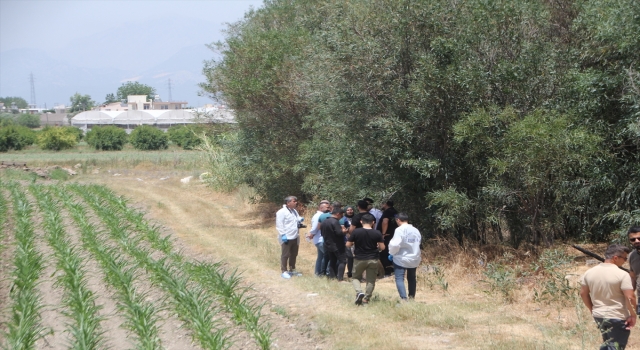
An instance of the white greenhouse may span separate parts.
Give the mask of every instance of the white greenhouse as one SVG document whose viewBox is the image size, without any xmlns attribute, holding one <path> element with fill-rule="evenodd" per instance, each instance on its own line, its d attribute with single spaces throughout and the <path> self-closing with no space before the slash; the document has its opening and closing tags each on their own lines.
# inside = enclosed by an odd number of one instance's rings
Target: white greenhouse
<svg viewBox="0 0 640 350">
<path fill-rule="evenodd" d="M 208 109 L 188 110 L 143 110 L 121 111 L 99 111 L 95 110 L 82 112 L 78 114 L 71 119 L 71 125 L 79 128 L 86 132 L 91 130 L 95 126 L 114 125 L 124 129 L 129 133 L 136 127 L 140 125 L 151 125 L 165 131 L 170 127 L 174 125 L 183 125 L 195 123 L 235 123 L 234 117 L 232 111 L 224 109 L 206 108 Z"/>
</svg>

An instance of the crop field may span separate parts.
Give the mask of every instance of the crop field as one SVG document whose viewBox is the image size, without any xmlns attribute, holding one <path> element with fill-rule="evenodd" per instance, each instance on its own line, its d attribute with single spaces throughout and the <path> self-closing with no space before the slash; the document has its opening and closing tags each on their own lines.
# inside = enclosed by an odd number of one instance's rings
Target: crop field
<svg viewBox="0 0 640 350">
<path fill-rule="evenodd" d="M 266 349 L 272 347 L 272 329 L 261 317 L 262 306 L 241 285 L 238 273 L 219 262 L 191 259 L 175 247 L 170 236 L 163 234 L 159 226 L 145 219 L 143 213 L 105 187 L 100 185 L 31 183 L 0 179 L 0 253 L 2 258 L 0 291 L 2 347 L 10 349 L 102 349 L 106 348 L 121 349 L 188 349 L 192 348 L 215 349 L 237 348 Z"/>
</svg>

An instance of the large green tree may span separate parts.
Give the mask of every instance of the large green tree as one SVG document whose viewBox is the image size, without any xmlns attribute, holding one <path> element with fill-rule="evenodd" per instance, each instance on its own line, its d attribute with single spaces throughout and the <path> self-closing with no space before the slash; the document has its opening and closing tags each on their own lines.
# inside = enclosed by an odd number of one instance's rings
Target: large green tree
<svg viewBox="0 0 640 350">
<path fill-rule="evenodd" d="M 632 0 L 570 1 L 495 1 L 471 0 L 462 2 L 402 0 L 345 1 L 272 0 L 229 27 L 226 42 L 211 46 L 222 53 L 222 59 L 205 64 L 203 90 L 223 100 L 236 111 L 238 134 L 234 147 L 236 165 L 245 169 L 243 181 L 255 186 L 261 195 L 274 201 L 291 192 L 312 200 L 323 197 L 352 202 L 364 196 L 393 200 L 427 233 L 488 242 L 504 240 L 516 246 L 525 243 L 546 244 L 558 238 L 607 239 L 610 231 L 639 220 L 640 193 L 638 139 L 640 120 L 637 53 L 640 49 L 640 5 Z"/>
<path fill-rule="evenodd" d="M 4 103 L 5 106 L 8 110 L 14 102 L 16 104 L 17 108 L 22 109 L 28 108 L 28 104 L 26 100 L 20 97 L 0 97 L 0 102 Z"/>
<path fill-rule="evenodd" d="M 71 106 L 70 111 L 71 113 L 85 111 L 90 110 L 95 104 L 90 95 L 82 95 L 76 92 L 70 99 Z"/>
<path fill-rule="evenodd" d="M 130 82 L 123 83 L 118 89 L 116 94 L 117 100 L 126 101 L 129 95 L 146 95 L 148 99 L 153 99 L 157 91 L 152 87 L 138 82 L 134 82 L 128 81 Z"/>
</svg>

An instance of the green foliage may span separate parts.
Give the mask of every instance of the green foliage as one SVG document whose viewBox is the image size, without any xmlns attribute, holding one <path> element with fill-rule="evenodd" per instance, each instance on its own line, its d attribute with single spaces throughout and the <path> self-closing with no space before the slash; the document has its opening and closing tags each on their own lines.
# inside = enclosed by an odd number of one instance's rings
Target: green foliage
<svg viewBox="0 0 640 350">
<path fill-rule="evenodd" d="M 115 100 L 120 101 L 124 100 L 126 101 L 129 95 L 146 95 L 148 99 L 153 99 L 156 93 L 154 88 L 144 84 L 137 82 L 130 82 L 123 83 L 118 89 L 116 95 L 117 99 Z M 106 97 L 109 98 L 109 95 Z"/>
<path fill-rule="evenodd" d="M 119 102 L 119 101 L 113 93 L 110 93 L 106 95 L 104 104 L 107 104 L 115 102 Z"/>
<path fill-rule="evenodd" d="M 200 86 L 214 98 L 220 98 L 236 112 L 237 137 L 224 148 L 233 150 L 228 162 L 244 169 L 238 180 L 254 187 L 262 198 L 278 202 L 284 194 L 297 194 L 302 200 L 324 197 L 350 202 L 365 195 L 380 200 L 391 198 L 425 231 L 465 239 L 510 243 L 514 248 L 524 243 L 540 244 L 568 238 L 608 239 L 609 233 L 640 220 L 640 140 L 640 63 L 636 56 L 640 49 L 640 4 L 631 0 L 557 2 L 468 0 L 463 2 L 392 0 L 319 2 L 274 0 L 247 14 L 243 20 L 228 27 L 226 42 L 210 45 L 222 54 L 221 60 L 206 62 L 203 72 L 208 80 Z M 221 158 L 212 157 L 216 169 Z"/>
<path fill-rule="evenodd" d="M 498 293 L 506 303 L 510 303 L 514 302 L 515 292 L 519 287 L 517 279 L 521 271 L 519 267 L 511 265 L 512 256 L 505 253 L 504 257 L 494 262 L 488 263 L 483 274 L 485 278 L 483 281 L 487 284 L 489 289 L 484 292 L 492 294 Z"/>
<path fill-rule="evenodd" d="M 66 170 L 57 168 L 51 171 L 49 175 L 51 179 L 56 180 L 65 181 L 69 179 L 69 174 Z"/>
<path fill-rule="evenodd" d="M 162 131 L 152 126 L 146 125 L 142 125 L 134 129 L 130 135 L 129 141 L 136 149 L 141 150 L 157 150 L 164 149 L 168 148 L 168 136 Z"/>
<path fill-rule="evenodd" d="M 543 301 L 547 303 L 560 303 L 564 305 L 570 305 L 574 300 L 575 296 L 579 294 L 578 287 L 574 286 L 567 278 L 571 268 L 572 258 L 566 254 L 566 252 L 560 249 L 545 250 L 536 263 L 532 266 L 532 270 L 540 274 L 541 278 L 540 288 L 534 288 L 534 297 L 536 301 Z"/>
<path fill-rule="evenodd" d="M 126 131 L 115 126 L 101 126 L 97 127 L 93 127 L 91 131 L 87 132 L 86 139 L 87 144 L 88 144 L 97 150 L 122 150 L 122 149 L 127 141 L 127 136 Z"/>
<path fill-rule="evenodd" d="M 33 144 L 36 140 L 36 133 L 32 130 L 23 126 L 13 125 L 8 126 L 0 127 L 0 152 L 5 152 L 9 150 L 20 150 L 28 146 Z"/>
<path fill-rule="evenodd" d="M 76 92 L 70 99 L 71 106 L 70 111 L 71 113 L 76 112 L 86 111 L 91 109 L 95 104 L 89 95 L 82 95 Z"/>
<path fill-rule="evenodd" d="M 180 125 L 178 126 L 173 126 L 168 129 L 167 133 L 170 141 L 184 149 L 193 149 L 201 144 L 204 131 L 202 127 L 195 125 Z"/>
<path fill-rule="evenodd" d="M 37 137 L 37 142 L 40 148 L 47 150 L 52 150 L 57 151 L 65 149 L 69 149 L 75 147 L 78 142 L 78 133 L 69 127 L 47 127 L 40 132 Z"/>
<path fill-rule="evenodd" d="M 40 126 L 40 116 L 38 115 L 32 114 L 22 113 L 18 115 L 15 117 L 16 124 L 30 128 L 39 128 Z"/>
<path fill-rule="evenodd" d="M 14 102 L 16 106 L 19 109 L 25 109 L 29 106 L 26 100 L 20 97 L 0 97 L 0 102 L 4 103 L 4 106 L 9 110 Z"/>
</svg>

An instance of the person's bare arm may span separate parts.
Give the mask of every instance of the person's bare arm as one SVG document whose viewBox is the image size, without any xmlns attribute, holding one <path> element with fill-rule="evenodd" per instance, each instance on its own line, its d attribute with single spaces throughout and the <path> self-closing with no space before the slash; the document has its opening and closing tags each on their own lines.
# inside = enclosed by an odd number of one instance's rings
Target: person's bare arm
<svg viewBox="0 0 640 350">
<path fill-rule="evenodd" d="M 627 302 L 627 309 L 629 310 L 630 314 L 626 321 L 626 329 L 629 330 L 635 326 L 637 318 L 636 312 L 637 306 L 637 302 L 634 290 L 622 290 L 623 293 Z"/>
<path fill-rule="evenodd" d="M 353 242 L 347 241 L 346 243 L 346 247 L 349 248 L 353 246 Z"/>
<path fill-rule="evenodd" d="M 386 237 L 386 232 L 388 228 L 389 220 L 388 218 L 384 218 L 382 221 L 381 226 L 381 231 L 384 237 L 385 235 Z"/>
<path fill-rule="evenodd" d="M 587 285 L 581 285 L 580 295 L 585 305 L 589 310 L 590 313 L 592 313 L 593 305 L 592 301 L 590 297 L 590 291 Z"/>
</svg>

